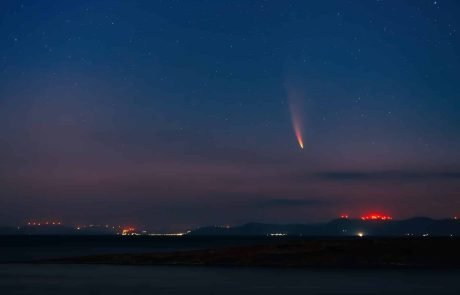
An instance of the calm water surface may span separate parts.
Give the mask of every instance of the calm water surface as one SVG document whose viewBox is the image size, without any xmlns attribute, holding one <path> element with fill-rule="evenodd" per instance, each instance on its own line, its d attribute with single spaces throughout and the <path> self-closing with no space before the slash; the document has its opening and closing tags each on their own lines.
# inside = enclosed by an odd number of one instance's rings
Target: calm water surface
<svg viewBox="0 0 460 295">
<path fill-rule="evenodd" d="M 129 237 L 115 236 L 0 236 L 0 263 L 30 262 L 44 259 L 115 253 L 145 253 L 213 248 L 274 243 L 278 243 L 287 239 L 277 239 L 250 237 L 244 237 L 238 238 L 230 237 L 160 237 L 138 236 Z"/>
<path fill-rule="evenodd" d="M 63 294 L 67 295 L 78 294 L 256 294 L 392 294 L 460 294 L 460 271 L 381 271 L 373 270 L 365 271 L 347 270 L 321 271 L 286 269 L 240 268 L 164 267 L 103 266 L 85 265 L 45 265 L 5 264 L 0 266 L 0 294 Z"/>
</svg>

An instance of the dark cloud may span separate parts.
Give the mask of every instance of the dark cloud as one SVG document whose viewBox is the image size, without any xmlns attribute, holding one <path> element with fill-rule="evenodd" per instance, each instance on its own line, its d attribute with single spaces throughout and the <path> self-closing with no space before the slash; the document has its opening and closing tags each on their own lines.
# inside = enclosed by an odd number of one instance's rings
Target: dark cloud
<svg viewBox="0 0 460 295">
<path fill-rule="evenodd" d="M 440 180 L 459 179 L 460 177 L 460 172 L 454 171 L 448 172 L 426 171 L 422 172 L 412 171 L 392 171 L 370 172 L 341 171 L 340 172 L 329 171 L 331 172 L 325 172 L 315 173 L 311 176 L 324 180 L 333 181 L 390 181 L 394 180 L 399 181 L 416 181 L 440 179 Z"/>
</svg>

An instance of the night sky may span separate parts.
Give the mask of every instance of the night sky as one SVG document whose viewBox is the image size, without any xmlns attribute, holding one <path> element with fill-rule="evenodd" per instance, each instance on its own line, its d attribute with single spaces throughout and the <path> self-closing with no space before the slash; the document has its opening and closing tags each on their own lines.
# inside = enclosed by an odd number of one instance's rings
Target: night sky
<svg viewBox="0 0 460 295">
<path fill-rule="evenodd" d="M 278 223 L 324 221 L 345 213 L 356 217 L 371 211 L 392 215 L 396 220 L 413 216 L 451 217 L 460 212 L 460 2 L 455 0 L 423 1 L 383 0 L 341 1 L 108 1 L 4 1 L 0 5 L 0 224 L 19 224 L 30 219 L 59 219 L 67 223 L 107 223 L 144 225 L 149 228 L 184 228 L 214 224 L 237 224 L 253 221 Z M 304 149 L 299 148 L 295 128 L 303 139 Z"/>
</svg>

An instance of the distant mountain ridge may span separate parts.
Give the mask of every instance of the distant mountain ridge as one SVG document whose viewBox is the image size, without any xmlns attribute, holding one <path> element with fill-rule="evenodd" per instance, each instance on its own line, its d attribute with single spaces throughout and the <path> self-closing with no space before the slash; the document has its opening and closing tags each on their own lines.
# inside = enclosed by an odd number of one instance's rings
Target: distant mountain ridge
<svg viewBox="0 0 460 295">
<path fill-rule="evenodd" d="M 416 217 L 404 220 L 368 220 L 341 218 L 323 223 L 299 224 L 279 224 L 257 223 L 248 223 L 238 226 L 208 226 L 198 228 L 187 233 L 186 236 L 303 236 L 343 237 L 352 236 L 460 236 L 460 220 L 454 219 L 433 219 L 425 217 Z M 117 231 L 110 228 L 96 226 L 84 228 L 77 228 L 61 225 L 44 226 L 0 227 L 0 235 L 116 235 Z"/>
<path fill-rule="evenodd" d="M 188 235 L 201 236 L 212 236 L 216 235 L 225 236 L 265 236 L 269 235 L 278 236 L 282 235 L 293 236 L 376 236 L 460 236 L 460 220 L 452 219 L 445 219 L 437 220 L 425 217 L 416 217 L 411 219 L 401 220 L 367 220 L 342 218 L 333 220 L 325 223 L 305 224 L 279 224 L 249 223 L 233 227 L 224 227 L 214 226 L 204 227 L 191 231 Z"/>
</svg>

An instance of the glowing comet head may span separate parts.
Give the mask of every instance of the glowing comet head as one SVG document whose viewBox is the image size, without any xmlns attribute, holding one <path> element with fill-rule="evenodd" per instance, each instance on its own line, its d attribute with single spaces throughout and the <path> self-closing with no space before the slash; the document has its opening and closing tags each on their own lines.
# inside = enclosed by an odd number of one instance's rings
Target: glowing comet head
<svg viewBox="0 0 460 295">
<path fill-rule="evenodd" d="M 295 133 L 296 138 L 301 149 L 304 149 L 304 145 L 302 136 L 301 127 L 298 121 L 297 123 L 294 116 L 293 118 L 293 125 Z"/>
</svg>

